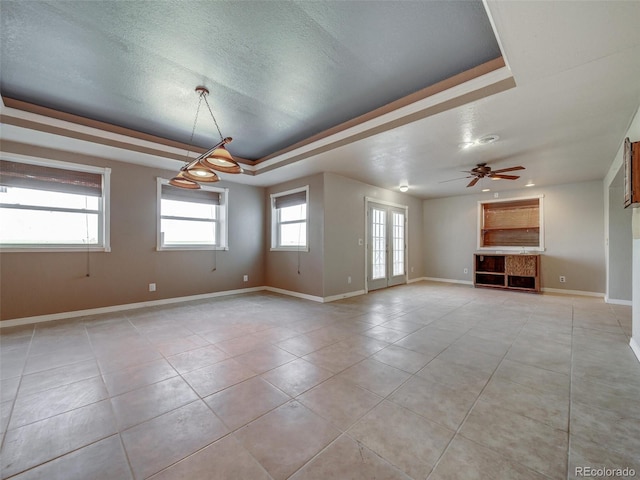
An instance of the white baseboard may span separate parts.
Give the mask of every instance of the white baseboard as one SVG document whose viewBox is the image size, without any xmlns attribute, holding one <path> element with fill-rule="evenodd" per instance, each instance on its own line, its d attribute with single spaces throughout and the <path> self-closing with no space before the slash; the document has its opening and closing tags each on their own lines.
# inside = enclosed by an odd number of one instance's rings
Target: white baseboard
<svg viewBox="0 0 640 480">
<path fill-rule="evenodd" d="M 263 291 L 264 290 L 285 295 L 291 296 L 304 299 L 321 303 L 324 301 L 323 297 L 316 296 L 288 290 L 278 288 L 274 287 L 267 286 L 263 287 Z"/>
<path fill-rule="evenodd" d="M 422 281 L 426 281 L 428 279 L 425 277 L 417 277 L 419 278 L 408 279 L 407 284 L 415 283 L 418 282 Z"/>
<path fill-rule="evenodd" d="M 628 306 L 632 306 L 632 302 L 633 301 L 629 300 L 611 299 L 605 295 L 605 303 L 611 304 Z"/>
<path fill-rule="evenodd" d="M 472 281 L 465 280 L 449 279 L 444 278 L 428 277 L 424 277 L 420 280 L 432 281 L 437 282 L 450 283 L 468 285 L 473 285 Z"/>
<path fill-rule="evenodd" d="M 344 293 L 326 297 L 321 297 L 288 290 L 272 287 L 266 286 L 264 290 L 304 299 L 321 303 L 327 303 L 343 299 L 361 295 L 366 294 L 364 290 L 349 292 Z"/>
<path fill-rule="evenodd" d="M 82 310 L 64 312 L 6 320 L 0 322 L 0 328 L 4 328 L 58 320 L 123 311 L 147 307 L 157 306 L 225 296 L 266 290 L 263 286 L 232 290 L 194 295 L 182 297 L 178 297 L 126 304 Z"/>
<path fill-rule="evenodd" d="M 631 348 L 638 360 L 639 362 L 640 360 L 640 346 L 633 336 L 630 340 L 630 344 Z"/>
<path fill-rule="evenodd" d="M 604 298 L 606 294 L 599 292 L 593 292 L 577 290 L 560 289 L 552 288 L 542 288 L 541 291 L 544 292 L 560 294 L 573 295 L 583 296 L 600 297 Z"/>
<path fill-rule="evenodd" d="M 358 290 L 360 291 L 347 292 L 347 293 L 324 297 L 323 302 L 327 303 L 339 300 L 353 297 L 366 294 L 365 290 Z"/>
</svg>

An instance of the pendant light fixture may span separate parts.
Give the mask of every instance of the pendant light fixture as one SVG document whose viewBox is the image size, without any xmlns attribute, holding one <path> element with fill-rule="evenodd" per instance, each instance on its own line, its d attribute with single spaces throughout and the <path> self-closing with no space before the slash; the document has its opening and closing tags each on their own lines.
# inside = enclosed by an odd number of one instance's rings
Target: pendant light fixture
<svg viewBox="0 0 640 480">
<path fill-rule="evenodd" d="M 193 142 L 193 138 L 201 105 L 203 99 L 213 120 L 220 137 L 220 141 L 212 148 L 192 161 L 188 161 L 189 151 L 187 154 L 187 162 L 176 176 L 169 181 L 169 184 L 180 188 L 191 189 L 200 189 L 200 183 L 212 183 L 220 181 L 216 171 L 225 173 L 236 174 L 242 173 L 243 170 L 238 163 L 233 158 L 224 145 L 232 141 L 232 137 L 223 137 L 219 127 L 207 100 L 207 96 L 210 91 L 205 87 L 199 86 L 194 89 L 200 96 L 190 140 L 190 146 Z"/>
</svg>

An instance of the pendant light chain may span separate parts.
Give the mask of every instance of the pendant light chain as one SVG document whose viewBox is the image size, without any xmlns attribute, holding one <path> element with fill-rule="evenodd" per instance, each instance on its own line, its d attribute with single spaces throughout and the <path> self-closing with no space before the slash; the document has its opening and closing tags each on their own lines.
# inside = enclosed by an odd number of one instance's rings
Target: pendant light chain
<svg viewBox="0 0 640 480">
<path fill-rule="evenodd" d="M 202 95 L 213 120 L 219 134 L 221 141 L 224 141 L 224 138 L 210 106 L 205 94 L 203 93 Z"/>
<path fill-rule="evenodd" d="M 197 123 L 198 118 L 200 109 L 201 107 L 202 100 L 205 94 L 204 92 L 201 92 L 197 109 L 195 117 L 189 142 L 189 148 L 187 152 L 186 158 L 185 162 L 189 163 L 189 156 L 191 152 L 191 149 L 193 145 L 193 140 Z"/>
</svg>

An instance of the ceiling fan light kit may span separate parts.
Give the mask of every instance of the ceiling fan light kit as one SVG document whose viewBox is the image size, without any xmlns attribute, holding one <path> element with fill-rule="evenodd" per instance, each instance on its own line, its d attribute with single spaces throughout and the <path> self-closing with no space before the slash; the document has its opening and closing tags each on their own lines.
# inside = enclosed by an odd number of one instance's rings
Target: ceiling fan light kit
<svg viewBox="0 0 640 480">
<path fill-rule="evenodd" d="M 468 149 L 477 146 L 490 144 L 496 142 L 500 137 L 495 134 L 489 134 L 491 135 L 486 135 L 475 140 L 463 142 L 459 144 L 459 148 L 464 149 Z"/>
<path fill-rule="evenodd" d="M 208 89 L 202 86 L 198 86 L 194 89 L 199 95 L 199 102 L 195 117 L 190 140 L 190 146 L 192 145 L 199 112 L 203 99 L 207 107 L 220 136 L 220 141 L 206 152 L 199 156 L 194 160 L 186 162 L 177 175 L 169 181 L 170 185 L 180 188 L 191 189 L 200 189 L 200 183 L 213 183 L 219 181 L 216 171 L 224 173 L 237 174 L 244 172 L 241 166 L 233 158 L 224 145 L 232 141 L 232 137 L 223 137 L 217 122 L 206 97 L 209 93 Z M 186 153 L 188 159 L 190 151 Z"/>
</svg>

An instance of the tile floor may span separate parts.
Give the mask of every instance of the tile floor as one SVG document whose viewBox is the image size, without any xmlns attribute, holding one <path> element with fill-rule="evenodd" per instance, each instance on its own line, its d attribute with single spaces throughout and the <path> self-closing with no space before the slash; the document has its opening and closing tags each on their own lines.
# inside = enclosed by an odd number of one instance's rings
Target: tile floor
<svg viewBox="0 0 640 480">
<path fill-rule="evenodd" d="M 631 308 L 605 304 L 601 299 L 555 295 L 535 295 L 423 282 L 324 305 L 268 293 L 258 293 L 1 330 L 1 385 L 2 479 L 249 479 L 431 479 L 576 479 L 575 467 L 630 467 L 640 479 L 640 364 L 628 346 L 631 329 Z"/>
</svg>

